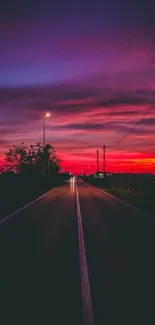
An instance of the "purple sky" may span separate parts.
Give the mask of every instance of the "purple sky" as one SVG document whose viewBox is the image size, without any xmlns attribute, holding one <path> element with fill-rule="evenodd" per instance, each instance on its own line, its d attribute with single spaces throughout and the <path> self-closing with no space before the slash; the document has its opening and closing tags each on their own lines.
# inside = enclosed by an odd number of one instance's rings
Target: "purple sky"
<svg viewBox="0 0 155 325">
<path fill-rule="evenodd" d="M 45 1 L 40 4 L 36 1 L 23 1 L 4 2 L 0 15 L 0 110 L 0 149 L 1 161 L 9 144 L 17 144 L 23 141 L 27 143 L 42 141 L 42 127 L 44 111 L 51 111 L 51 116 L 47 122 L 47 141 L 54 145 L 56 149 L 63 159 L 65 168 L 82 169 L 87 167 L 89 162 L 94 169 L 95 150 L 103 144 L 109 145 L 107 155 L 108 163 L 111 170 L 127 168 L 132 164 L 133 168 L 154 168 L 155 160 L 155 110 L 153 110 L 119 146 L 115 148 L 114 143 L 124 135 L 141 117 L 147 109 L 155 104 L 155 4 L 151 1 L 142 1 L 138 3 L 134 1 L 96 1 L 92 4 L 84 1 L 73 2 L 73 1 L 58 2 Z"/>
</svg>

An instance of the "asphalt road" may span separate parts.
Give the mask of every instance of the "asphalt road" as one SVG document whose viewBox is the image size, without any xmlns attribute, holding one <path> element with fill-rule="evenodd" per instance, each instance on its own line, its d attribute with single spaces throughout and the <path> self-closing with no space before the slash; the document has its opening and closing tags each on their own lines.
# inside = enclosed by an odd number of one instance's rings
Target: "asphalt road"
<svg viewBox="0 0 155 325">
<path fill-rule="evenodd" d="M 0 324 L 53 324 L 82 325 L 83 313 L 82 307 L 87 302 L 82 300 L 80 271 L 82 262 L 79 256 L 80 247 L 79 243 L 78 226 L 79 212 L 77 208 L 77 194 L 75 182 L 70 181 L 50 193 L 39 201 L 30 206 L 0 225 L 0 291 L 1 301 Z M 94 325 L 106 325 L 115 323 L 122 324 L 154 324 L 155 320 L 155 265 L 154 261 L 155 253 L 155 222 L 128 208 L 100 191 L 79 180 L 78 185 L 79 200 L 89 279 L 89 286 L 91 298 Z"/>
</svg>

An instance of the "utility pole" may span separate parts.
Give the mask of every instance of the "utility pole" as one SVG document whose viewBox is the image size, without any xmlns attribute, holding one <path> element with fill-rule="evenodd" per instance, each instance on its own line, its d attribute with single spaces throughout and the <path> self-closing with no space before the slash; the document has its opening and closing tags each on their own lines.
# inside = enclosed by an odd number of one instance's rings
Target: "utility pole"
<svg viewBox="0 0 155 325">
<path fill-rule="evenodd" d="M 103 167 L 104 179 L 106 175 L 106 167 L 105 154 L 105 145 L 103 145 Z"/>
<path fill-rule="evenodd" d="M 97 176 L 98 178 L 99 170 L 99 150 L 97 148 Z"/>
</svg>

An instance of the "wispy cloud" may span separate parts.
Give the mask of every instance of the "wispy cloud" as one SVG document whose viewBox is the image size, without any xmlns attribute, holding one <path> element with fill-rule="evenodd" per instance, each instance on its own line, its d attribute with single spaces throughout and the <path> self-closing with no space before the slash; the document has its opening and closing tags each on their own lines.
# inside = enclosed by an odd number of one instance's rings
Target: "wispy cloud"
<svg viewBox="0 0 155 325">
<path fill-rule="evenodd" d="M 114 164 L 122 158 L 122 165 L 127 163 L 125 159 L 151 159 L 154 155 L 154 142 L 155 110 L 151 111 L 131 133 L 116 148 L 114 143 L 130 130 L 142 116 L 149 107 L 155 105 L 155 45 L 154 41 L 155 23 L 153 13 L 148 15 L 149 0 L 145 6 L 145 11 L 137 11 L 135 1 L 128 2 L 128 6 L 120 0 L 121 11 L 115 1 L 104 3 L 104 11 L 102 3 L 98 4 L 96 17 L 91 3 L 88 10 L 83 3 L 83 10 L 79 17 L 78 2 L 74 5 L 67 0 L 62 11 L 58 12 L 56 4 L 52 7 L 52 19 L 42 9 L 42 15 L 32 5 L 33 19 L 27 7 L 21 13 L 24 19 L 20 19 L 16 15 L 8 20 L 4 11 L 2 18 L 0 33 L 0 44 L 3 50 L 0 54 L 0 114 L 1 118 L 0 131 L 0 151 L 2 156 L 8 145 L 13 143 L 42 141 L 43 121 L 43 114 L 46 110 L 51 112 L 51 117 L 46 120 L 46 139 L 56 147 L 68 166 L 72 167 L 71 160 L 80 162 L 81 166 L 91 160 L 95 162 L 95 156 L 96 148 L 101 146 L 103 142 L 108 146 L 107 157 L 111 163 L 111 168 L 115 168 Z M 68 5 L 73 15 L 68 15 Z M 67 14 L 62 14 L 65 9 Z M 17 6 L 16 0 L 14 6 Z"/>
</svg>

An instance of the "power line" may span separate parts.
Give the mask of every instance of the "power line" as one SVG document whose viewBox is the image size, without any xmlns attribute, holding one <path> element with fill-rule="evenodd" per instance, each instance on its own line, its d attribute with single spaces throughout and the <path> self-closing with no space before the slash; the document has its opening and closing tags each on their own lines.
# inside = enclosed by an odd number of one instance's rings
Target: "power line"
<svg viewBox="0 0 155 325">
<path fill-rule="evenodd" d="M 129 131 L 118 140 L 112 145 L 110 146 L 114 146 L 120 144 L 120 141 L 121 143 L 123 139 L 124 140 L 133 130 L 134 132 L 134 130 L 145 118 L 155 107 L 155 105 L 150 107 L 149 107 L 144 114 L 136 123 Z"/>
</svg>

